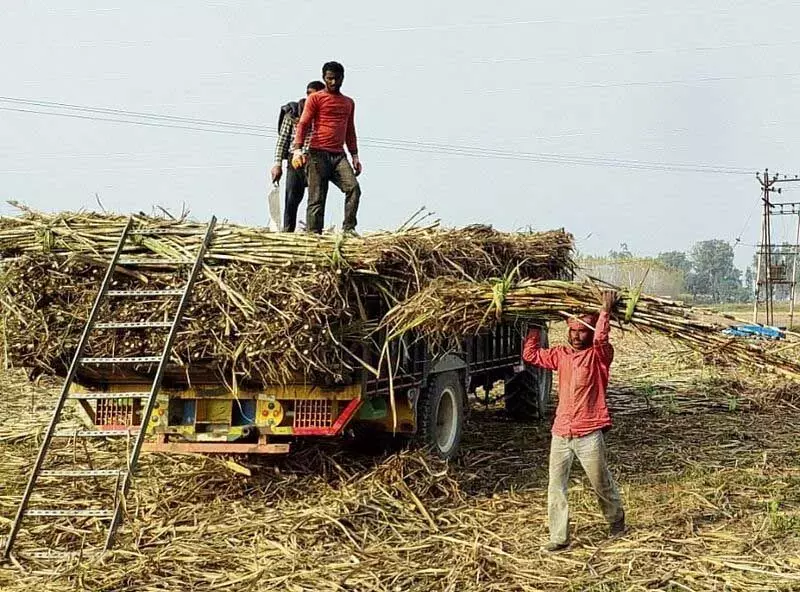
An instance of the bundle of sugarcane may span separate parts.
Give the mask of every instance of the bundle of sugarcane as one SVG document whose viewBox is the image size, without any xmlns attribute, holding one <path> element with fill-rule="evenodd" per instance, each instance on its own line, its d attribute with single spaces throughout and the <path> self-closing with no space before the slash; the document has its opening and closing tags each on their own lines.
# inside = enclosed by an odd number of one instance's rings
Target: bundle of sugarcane
<svg viewBox="0 0 800 592">
<path fill-rule="evenodd" d="M 536 278 L 557 278 L 572 268 L 572 237 L 563 230 L 546 232 L 504 233 L 479 225 L 458 229 L 444 229 L 435 222 L 422 225 L 405 225 L 397 231 L 372 233 L 362 236 L 346 236 L 339 234 L 274 233 L 262 228 L 223 223 L 217 225 L 205 262 L 209 265 L 230 263 L 283 268 L 300 268 L 309 273 L 316 268 L 345 267 L 356 274 L 379 275 L 419 283 L 443 275 L 454 275 L 475 280 L 485 279 L 506 271 L 506 266 L 519 266 L 520 273 Z M 72 213 L 46 214 L 24 209 L 23 215 L 16 217 L 0 217 L 0 257 L 7 258 L 27 254 L 64 254 L 79 255 L 99 263 L 107 262 L 116 245 L 127 218 L 123 216 L 93 213 Z M 202 239 L 204 225 L 187 220 L 139 215 L 134 218 L 137 226 L 170 230 L 170 234 L 134 237 L 124 253 L 138 259 L 192 256 Z"/>
<path fill-rule="evenodd" d="M 331 271 L 299 275 L 280 270 L 254 269 L 250 266 L 228 266 L 218 271 L 222 279 L 201 278 L 195 285 L 171 358 L 184 369 L 200 364 L 220 372 L 228 382 L 287 382 L 293 375 L 318 372 L 339 378 L 353 370 L 352 360 L 332 340 L 334 333 L 341 340 L 357 327 L 353 323 L 357 308 L 349 302 L 350 292 L 341 285 L 341 275 Z M 104 269 L 78 259 L 59 260 L 40 255 L 22 257 L 6 268 L 0 290 L 2 303 L 6 352 L 14 365 L 30 368 L 36 373 L 63 373 L 71 358 L 92 305 Z M 163 348 L 165 333 L 133 328 L 114 332 L 94 332 L 86 348 L 87 356 L 127 357 L 153 355 Z M 100 321 L 170 321 L 176 304 L 172 299 L 156 298 L 108 301 L 99 311 Z M 176 273 L 151 273 L 147 273 L 148 289 L 166 289 L 181 285 L 184 280 Z M 124 275 L 113 283 L 113 289 L 135 289 L 139 279 Z M 132 368 L 146 376 L 156 369 L 146 364 Z"/>
<path fill-rule="evenodd" d="M 598 311 L 601 300 L 601 289 L 616 288 L 620 295 L 613 313 L 613 319 L 642 331 L 662 334 L 719 361 L 747 365 L 773 371 L 800 380 L 800 364 L 777 353 L 786 346 L 773 349 L 721 333 L 736 321 L 734 317 L 710 310 L 686 306 L 681 303 L 620 289 L 594 280 L 579 283 L 554 280 L 513 282 L 510 278 L 489 282 L 471 282 L 442 277 L 406 301 L 398 304 L 385 315 L 382 324 L 392 340 L 411 331 L 431 341 L 443 341 L 491 328 L 500 322 L 555 320 Z"/>
<path fill-rule="evenodd" d="M 216 234 L 171 356 L 183 369 L 210 368 L 234 382 L 287 382 L 300 375 L 332 381 L 347 380 L 360 362 L 345 343 L 364 342 L 389 307 L 408 298 L 436 278 L 449 277 L 477 280 L 498 275 L 515 266 L 544 279 L 571 273 L 570 236 L 563 231 L 536 233 L 501 233 L 484 226 L 458 230 L 442 229 L 437 224 L 353 237 L 269 233 L 262 229 L 223 224 Z M 62 373 L 68 364 L 109 259 L 126 219 L 122 217 L 96 214 L 43 214 L 27 211 L 20 218 L 0 218 L 0 254 L 3 258 L 3 276 L 0 285 L 6 350 L 13 364 L 48 373 Z M 146 259 L 186 257 L 195 251 L 204 226 L 193 222 L 141 216 L 136 222 L 149 227 L 171 228 L 175 233 L 143 237 L 131 246 L 130 255 Z M 121 357 L 151 355 L 160 352 L 164 344 L 140 329 L 94 335 L 88 346 L 87 355 Z M 113 289 L 165 289 L 184 285 L 183 274 L 163 268 L 120 268 Z M 169 321 L 174 303 L 155 299 L 130 305 L 117 301 L 100 311 L 103 321 Z M 154 366 L 133 367 L 135 373 L 152 374 Z"/>
</svg>

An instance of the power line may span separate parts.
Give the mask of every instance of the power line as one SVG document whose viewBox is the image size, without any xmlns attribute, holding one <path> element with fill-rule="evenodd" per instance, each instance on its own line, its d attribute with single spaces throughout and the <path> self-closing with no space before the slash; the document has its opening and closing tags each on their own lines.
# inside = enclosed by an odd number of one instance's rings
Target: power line
<svg viewBox="0 0 800 592">
<path fill-rule="evenodd" d="M 210 126 L 244 130 L 249 132 L 258 131 L 274 137 L 274 127 L 256 124 L 246 124 L 221 120 L 212 120 L 145 112 L 81 105 L 70 103 L 26 99 L 22 98 L 0 96 L 0 103 L 8 103 L 49 108 L 117 116 L 142 118 L 157 121 L 174 122 L 196 126 Z M 571 132 L 564 134 L 557 134 L 545 136 L 534 136 L 537 140 L 553 138 L 576 137 L 590 135 L 585 132 Z M 784 125 L 786 121 L 762 121 L 762 125 Z M 678 128 L 669 132 L 695 132 L 689 128 Z M 367 136 L 361 136 L 362 139 L 380 141 L 385 139 Z M 391 140 L 393 142 L 405 142 L 416 145 L 421 142 L 415 141 Z M 436 145 L 429 142 L 423 142 L 428 145 Z M 453 144 L 445 144 L 450 148 Z M 56 116 L 61 113 L 52 113 Z"/>
<path fill-rule="evenodd" d="M 700 164 L 696 165 L 681 163 L 659 163 L 642 161 L 555 154 L 543 154 L 507 151 L 486 148 L 466 147 L 402 140 L 390 140 L 371 138 L 361 143 L 372 147 L 410 152 L 437 153 L 480 158 L 492 158 L 542 163 L 563 164 L 661 171 L 688 172 L 710 172 L 724 174 L 751 174 L 747 170 L 739 168 Z M 256 131 L 245 131 L 243 124 L 233 124 L 240 129 L 217 129 L 210 127 L 183 125 L 152 121 L 137 121 L 128 119 L 27 109 L 0 107 L 0 110 L 67 117 L 88 120 L 129 124 L 160 128 L 177 129 L 259 137 L 276 137 L 275 132 Z M 251 126 L 256 130 L 264 126 Z M 163 119 L 171 116 L 158 116 Z M 175 118 L 185 120 L 188 118 Z"/>
<path fill-rule="evenodd" d="M 464 157 L 487 158 L 542 163 L 674 172 L 704 172 L 722 174 L 752 174 L 749 170 L 738 167 L 705 164 L 656 162 L 593 156 L 527 152 L 495 149 L 487 147 L 469 146 L 411 140 L 391 139 L 362 136 L 362 144 L 381 149 L 422 153 L 444 154 Z M 69 103 L 35 100 L 12 97 L 0 97 L 0 103 L 12 103 L 14 107 L 0 106 L 0 110 L 23 113 L 67 117 L 83 120 L 119 123 L 157 128 L 164 128 L 258 137 L 276 137 L 275 131 L 267 126 L 215 120 L 207 120 L 170 115 L 79 105 Z"/>
<path fill-rule="evenodd" d="M 313 31 L 305 30 L 259 33 L 235 36 L 236 40 L 247 39 L 290 38 L 297 36 L 305 38 L 316 35 L 324 35 L 329 37 L 334 35 L 345 36 L 362 33 L 371 34 L 437 32 L 466 29 L 514 28 L 518 27 L 564 25 L 612 21 L 674 17 L 693 18 L 705 16 L 718 18 L 737 14 L 734 10 L 726 9 L 720 10 L 697 10 L 689 12 L 684 10 L 660 12 L 649 11 L 632 13 L 587 16 L 580 18 L 567 18 L 551 17 L 531 19 L 519 19 L 500 21 L 458 22 L 418 25 L 371 26 L 351 27 Z M 178 41 L 195 39 L 198 37 L 184 36 L 173 36 L 169 40 Z M 142 43 L 142 39 L 129 41 L 114 39 L 116 44 L 133 43 Z M 85 14 L 91 10 L 81 9 L 80 14 Z"/>
<path fill-rule="evenodd" d="M 534 56 L 499 57 L 475 57 L 414 64 L 377 64 L 355 65 L 350 67 L 350 71 L 363 72 L 379 69 L 415 68 L 428 70 L 439 65 L 455 64 L 492 65 L 511 63 L 551 62 L 555 60 L 561 60 L 565 61 L 627 56 L 669 54 L 687 52 L 710 52 L 734 49 L 769 48 L 792 46 L 800 44 L 800 39 L 778 42 L 760 42 L 734 43 L 715 45 L 648 48 L 580 54 L 571 54 L 567 52 L 559 52 L 541 53 Z M 254 73 L 242 71 L 237 73 L 250 75 Z"/>
<path fill-rule="evenodd" d="M 143 126 L 198 131 L 227 134 L 263 137 L 269 137 L 269 134 L 252 132 L 238 131 L 230 129 L 213 129 L 209 127 L 203 127 L 176 125 L 165 123 L 142 121 L 137 121 L 119 118 L 91 116 L 85 115 L 28 109 L 4 107 L 0 106 L 0 110 L 14 112 L 33 114 L 48 115 L 80 119 L 85 120 L 130 124 Z M 271 136 L 277 136 L 274 132 Z"/>
<path fill-rule="evenodd" d="M 496 88 L 476 90 L 461 90 L 461 94 L 508 94 L 518 92 L 530 92 L 532 88 L 543 88 L 556 90 L 571 89 L 592 89 L 638 87 L 658 87 L 678 85 L 688 85 L 700 83 L 737 81 L 742 80 L 753 80 L 791 78 L 800 76 L 800 72 L 786 72 L 765 74 L 725 76 L 707 76 L 694 78 L 639 81 L 580 83 L 552 84 L 544 82 L 531 84 L 525 88 L 516 87 L 512 88 Z"/>
<path fill-rule="evenodd" d="M 734 238 L 734 242 L 733 246 L 734 250 L 738 245 L 749 246 L 755 246 L 753 245 L 747 245 L 746 243 L 742 243 L 741 239 L 747 229 L 752 218 L 754 213 L 760 210 L 760 205 L 753 209 L 755 210 L 751 210 L 745 221 L 744 225 L 738 235 Z"/>
<path fill-rule="evenodd" d="M 248 130 L 258 129 L 268 131 L 273 129 L 263 126 L 216 120 L 208 120 L 178 116 L 118 109 L 81 105 L 69 103 L 37 100 L 0 96 L 0 103 L 10 103 L 42 107 L 73 110 L 83 112 L 142 118 L 199 125 L 217 126 L 235 128 L 244 128 Z"/>
</svg>

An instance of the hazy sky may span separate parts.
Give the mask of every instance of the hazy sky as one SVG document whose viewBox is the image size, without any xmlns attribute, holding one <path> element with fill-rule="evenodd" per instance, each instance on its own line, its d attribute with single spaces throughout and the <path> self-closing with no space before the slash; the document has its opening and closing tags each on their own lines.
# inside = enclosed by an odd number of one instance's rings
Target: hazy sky
<svg viewBox="0 0 800 592">
<path fill-rule="evenodd" d="M 162 206 L 179 211 L 185 203 L 196 218 L 219 217 L 250 224 L 265 224 L 267 175 L 275 138 L 155 127 L 2 110 L 9 108 L 68 113 L 54 108 L 8 102 L 17 98 L 270 127 L 273 132 L 279 105 L 299 97 L 325 61 L 335 58 L 347 67 L 344 92 L 357 100 L 356 120 L 364 166 L 359 230 L 396 227 L 421 205 L 433 210 L 448 226 L 487 222 L 501 229 L 567 227 L 583 252 L 602 254 L 624 242 L 637 254 L 684 249 L 705 238 L 741 239 L 736 261 L 741 267 L 751 258 L 759 227 L 757 169 L 800 174 L 800 65 L 799 4 L 790 2 L 567 2 L 493 1 L 272 1 L 213 2 L 159 0 L 46 2 L 3 0 L 0 32 L 0 196 L 47 210 L 96 208 L 95 193 L 109 210 L 131 212 Z M 342 195 L 332 187 L 326 221 L 341 222 Z M 640 162 L 691 165 L 663 171 L 642 169 Z M 794 238 L 788 220 L 777 227 L 776 238 Z M 691 172 L 700 165 L 723 168 Z M 119 117 L 72 111 L 82 116 Z M 465 148 L 486 148 L 486 155 Z M 793 197 L 800 202 L 800 182 Z"/>
</svg>

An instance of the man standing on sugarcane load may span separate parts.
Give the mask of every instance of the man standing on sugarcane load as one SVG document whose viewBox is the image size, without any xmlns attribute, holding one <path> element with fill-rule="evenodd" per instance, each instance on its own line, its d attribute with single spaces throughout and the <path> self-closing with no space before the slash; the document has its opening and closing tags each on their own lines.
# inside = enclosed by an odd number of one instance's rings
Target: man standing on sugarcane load
<svg viewBox="0 0 800 592">
<path fill-rule="evenodd" d="M 309 97 L 299 121 L 293 147 L 292 165 L 297 168 L 305 166 L 308 183 L 307 227 L 310 232 L 321 233 L 324 225 L 325 207 L 329 182 L 333 182 L 345 195 L 345 213 L 342 227 L 344 232 L 354 232 L 357 222 L 356 218 L 361 192 L 357 177 L 363 169 L 359 159 L 354 119 L 355 103 L 352 99 L 342 94 L 340 89 L 344 79 L 344 68 L 339 62 L 328 62 L 323 65 L 322 72 L 326 89 Z M 308 153 L 304 152 L 303 147 L 309 128 L 313 125 L 313 135 Z M 348 161 L 344 148 L 345 144 L 352 159 L 352 166 Z"/>
<path fill-rule="evenodd" d="M 559 346 L 548 349 L 541 349 L 539 330 L 534 328 L 529 331 L 523 350 L 523 360 L 528 364 L 557 371 L 559 380 L 558 404 L 553 428 L 549 464 L 548 513 L 550 541 L 543 549 L 552 552 L 569 547 L 569 519 L 567 491 L 571 467 L 577 456 L 593 487 L 606 520 L 609 524 L 611 537 L 625 533 L 625 516 L 617 486 L 608 467 L 604 434 L 612 425 L 606 402 L 606 393 L 614 350 L 609 342 L 610 324 L 610 313 L 617 299 L 617 292 L 603 291 L 603 305 L 599 314 L 592 314 L 568 320 L 568 346 Z"/>
<path fill-rule="evenodd" d="M 278 126 L 279 131 L 274 160 L 274 164 L 271 170 L 272 183 L 277 184 L 282 176 L 282 161 L 290 159 L 290 147 L 295 135 L 297 124 L 304 109 L 306 98 L 299 101 L 286 103 L 281 109 Z M 283 232 L 294 232 L 296 227 L 297 212 L 303 197 L 307 183 L 305 172 L 302 168 L 296 169 L 289 164 L 286 174 L 285 205 L 282 228 Z M 325 84 L 320 81 L 312 81 L 307 85 L 306 92 L 307 97 L 325 88 Z"/>
</svg>

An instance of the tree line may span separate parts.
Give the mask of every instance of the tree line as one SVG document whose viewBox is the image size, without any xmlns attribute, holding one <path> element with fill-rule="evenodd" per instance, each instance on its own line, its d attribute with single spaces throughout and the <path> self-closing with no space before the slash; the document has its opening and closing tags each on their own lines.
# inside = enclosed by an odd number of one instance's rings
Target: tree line
<svg viewBox="0 0 800 592">
<path fill-rule="evenodd" d="M 659 253 L 656 257 L 639 257 L 630 252 L 626 243 L 621 244 L 619 250 L 610 250 L 607 256 L 594 256 L 578 255 L 579 274 L 596 277 L 613 284 L 633 288 L 642 285 L 643 291 L 657 295 L 691 301 L 716 303 L 727 302 L 752 302 L 754 294 L 755 274 L 758 263 L 755 256 L 752 264 L 743 272 L 734 265 L 734 249 L 729 242 L 717 238 L 698 242 L 688 251 L 671 251 Z M 773 278 L 782 271 L 789 279 L 796 254 L 786 245 L 778 245 L 773 249 L 772 264 Z M 776 287 L 775 297 L 779 299 L 789 297 L 788 285 Z"/>
</svg>

